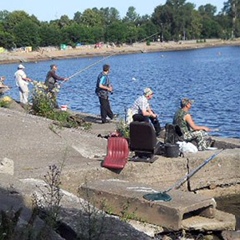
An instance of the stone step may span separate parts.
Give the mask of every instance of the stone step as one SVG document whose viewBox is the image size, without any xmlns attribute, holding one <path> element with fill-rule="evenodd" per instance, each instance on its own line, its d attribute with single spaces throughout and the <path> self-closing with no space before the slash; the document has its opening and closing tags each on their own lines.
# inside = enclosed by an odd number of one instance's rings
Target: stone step
<svg viewBox="0 0 240 240">
<path fill-rule="evenodd" d="M 172 190 L 167 193 L 171 198 L 171 200 L 166 202 L 160 201 L 150 201 L 143 198 L 144 194 L 162 192 L 166 189 L 154 188 L 150 185 L 149 185 L 114 179 L 109 179 L 107 180 L 95 181 L 81 186 L 79 192 L 81 197 L 87 199 L 95 206 L 124 218 L 129 218 L 161 226 L 169 230 L 192 229 L 204 227 L 209 222 L 213 222 L 211 230 L 215 230 L 219 231 L 227 229 L 235 229 L 236 221 L 235 216 L 231 214 L 227 214 L 219 218 L 220 214 L 216 209 L 216 204 L 215 199 L 195 194 L 178 190 Z M 218 218 L 216 218 L 216 211 L 217 213 Z"/>
</svg>

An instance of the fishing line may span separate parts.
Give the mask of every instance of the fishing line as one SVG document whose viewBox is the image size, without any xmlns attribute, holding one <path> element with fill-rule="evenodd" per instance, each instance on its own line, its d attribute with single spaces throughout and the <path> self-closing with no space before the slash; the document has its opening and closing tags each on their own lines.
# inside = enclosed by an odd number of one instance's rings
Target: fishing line
<svg viewBox="0 0 240 240">
<path fill-rule="evenodd" d="M 85 68 L 78 71 L 72 75 L 67 78 L 68 79 L 67 82 L 68 81 L 72 78 L 78 75 L 84 71 L 85 71 L 90 68 L 103 61 L 119 53 L 116 52 L 114 53 L 113 53 L 94 63 L 86 67 Z M 139 41 L 139 43 L 143 42 L 143 41 L 156 35 L 160 33 L 158 32 L 156 33 L 155 33 Z M 64 81 L 61 83 L 66 82 L 67 81 L 65 81 Z"/>
</svg>

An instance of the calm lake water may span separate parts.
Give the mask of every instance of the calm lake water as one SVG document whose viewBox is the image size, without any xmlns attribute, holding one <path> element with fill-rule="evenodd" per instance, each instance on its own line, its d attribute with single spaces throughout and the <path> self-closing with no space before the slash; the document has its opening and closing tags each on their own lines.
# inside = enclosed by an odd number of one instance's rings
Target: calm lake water
<svg viewBox="0 0 240 240">
<path fill-rule="evenodd" d="M 31 78 L 40 81 L 44 81 L 46 74 L 49 69 L 50 64 L 55 63 L 59 66 L 58 75 L 68 77 L 78 72 L 70 81 L 63 84 L 58 100 L 60 105 L 66 104 L 72 110 L 94 114 L 99 114 L 99 106 L 98 99 L 94 94 L 97 75 L 102 70 L 102 66 L 105 62 L 111 65 L 111 80 L 114 87 L 114 93 L 111 97 L 111 103 L 113 111 L 119 114 L 122 119 L 124 119 L 124 109 L 131 106 L 134 101 L 142 92 L 145 87 L 151 87 L 156 92 L 151 102 L 153 108 L 159 116 L 162 126 L 171 121 L 174 113 L 179 106 L 179 100 L 184 97 L 193 98 L 195 102 L 191 112 L 197 124 L 220 129 L 211 135 L 238 138 L 240 138 L 240 79 L 239 75 L 240 63 L 240 47 L 220 47 L 218 48 L 213 48 L 179 51 L 175 51 L 112 56 L 108 58 L 104 57 L 97 57 L 50 61 L 31 63 L 24 63 L 27 75 Z M 13 76 L 17 68 L 18 64 L 8 64 L 6 65 L 0 65 L 0 75 L 4 75 L 8 78 L 5 83 L 13 87 L 7 94 L 19 101 L 18 91 Z"/>
<path fill-rule="evenodd" d="M 115 113 L 119 113 L 121 118 L 124 119 L 124 110 L 130 106 L 139 95 L 141 95 L 145 87 L 151 87 L 156 92 L 151 102 L 154 110 L 158 113 L 162 126 L 171 121 L 174 113 L 179 106 L 179 102 L 181 98 L 186 97 L 194 99 L 195 103 L 191 111 L 196 123 L 200 125 L 204 125 L 214 128 L 218 128 L 220 131 L 212 133 L 212 135 L 226 137 L 240 138 L 240 78 L 239 74 L 240 70 L 240 47 L 220 47 L 218 48 L 199 49 L 193 50 L 149 53 L 144 53 L 106 57 L 96 57 L 48 61 L 36 63 L 24 63 L 28 76 L 35 80 L 44 81 L 46 74 L 49 69 L 50 64 L 56 63 L 59 66 L 58 75 L 68 77 L 77 74 L 70 81 L 63 84 L 58 100 L 60 105 L 67 104 L 72 110 L 94 114 L 99 114 L 99 106 L 98 99 L 94 93 L 97 76 L 102 69 L 102 64 L 107 63 L 111 65 L 111 78 L 114 89 L 114 93 L 111 97 L 112 108 Z M 8 64 L 6 65 L 0 65 L 0 74 L 7 77 L 6 84 L 13 88 L 6 94 L 19 101 L 19 96 L 13 75 L 17 68 L 18 64 Z M 218 200 L 220 208 L 236 214 L 238 221 L 238 229 L 240 229 L 240 209 L 236 210 L 235 205 L 239 206 L 240 200 L 240 196 L 236 196 L 233 201 L 227 200 Z"/>
</svg>

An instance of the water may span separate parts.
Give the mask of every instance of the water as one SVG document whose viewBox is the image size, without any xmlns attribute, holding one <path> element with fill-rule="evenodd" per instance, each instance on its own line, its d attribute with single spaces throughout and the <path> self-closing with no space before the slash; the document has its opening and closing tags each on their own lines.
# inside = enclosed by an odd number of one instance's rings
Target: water
<svg viewBox="0 0 240 240">
<path fill-rule="evenodd" d="M 48 61 L 36 63 L 24 63 L 28 76 L 33 79 L 44 82 L 46 74 L 49 69 L 50 64 L 55 63 L 59 66 L 58 75 L 68 77 L 79 72 L 76 76 L 69 81 L 63 84 L 58 100 L 59 104 L 68 105 L 72 110 L 94 114 L 99 114 L 99 106 L 98 99 L 94 94 L 97 75 L 102 70 L 102 66 L 105 62 L 111 65 L 111 72 L 110 76 L 114 87 L 114 93 L 111 97 L 111 103 L 114 113 L 119 113 L 121 118 L 124 119 L 124 109 L 131 106 L 134 101 L 142 92 L 145 87 L 151 87 L 155 93 L 154 97 L 151 101 L 153 109 L 158 113 L 162 126 L 171 121 L 174 113 L 179 106 L 179 100 L 184 97 L 192 98 L 196 101 L 191 111 L 195 121 L 199 125 L 205 125 L 211 128 L 217 128 L 221 131 L 213 133 L 216 136 L 240 138 L 240 99 L 239 101 L 240 85 L 239 75 L 240 63 L 239 59 L 240 53 L 240 47 L 220 47 L 218 48 L 198 49 L 194 50 L 162 52 L 113 56 L 109 58 L 99 57 L 84 58 L 61 60 Z M 18 91 L 13 76 L 18 64 L 8 64 L 6 65 L 0 65 L 0 75 L 5 75 L 7 78 L 6 83 L 14 88 L 7 94 L 19 101 Z M 95 65 L 85 71 L 80 71 L 92 65 Z"/>
</svg>

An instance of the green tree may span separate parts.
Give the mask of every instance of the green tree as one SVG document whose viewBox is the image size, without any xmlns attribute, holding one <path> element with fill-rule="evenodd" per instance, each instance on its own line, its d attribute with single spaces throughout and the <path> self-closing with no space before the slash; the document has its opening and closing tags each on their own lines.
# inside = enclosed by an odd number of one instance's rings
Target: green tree
<svg viewBox="0 0 240 240">
<path fill-rule="evenodd" d="M 14 27 L 13 32 L 15 36 L 15 43 L 17 47 L 30 46 L 31 46 L 34 48 L 38 47 L 40 42 L 39 33 L 39 26 L 37 25 L 29 19 L 26 19 L 22 21 Z"/>
<path fill-rule="evenodd" d="M 59 46 L 62 42 L 62 37 L 60 29 L 59 29 L 55 23 L 50 24 L 46 23 L 43 23 L 39 29 L 40 46 L 44 47 L 49 46 Z"/>
<path fill-rule="evenodd" d="M 2 10 L 4 11 L 0 11 L 0 22 L 4 22 L 6 18 L 6 17 L 11 13 L 6 10 Z"/>
<path fill-rule="evenodd" d="M 99 14 L 100 13 L 102 15 L 104 24 L 106 25 L 104 26 L 108 26 L 109 24 L 120 20 L 120 16 L 119 11 L 115 8 L 100 8 Z"/>
<path fill-rule="evenodd" d="M 78 11 L 74 14 L 73 21 L 79 24 L 81 23 L 81 20 L 82 14 Z"/>
<path fill-rule="evenodd" d="M 129 24 L 129 22 L 134 23 L 139 19 L 139 14 L 137 14 L 135 7 L 131 6 L 127 9 L 129 10 L 127 11 L 126 15 L 123 20 L 124 22 L 128 22 Z"/>
<path fill-rule="evenodd" d="M 117 22 L 114 22 L 107 27 L 106 34 L 106 41 L 111 42 L 118 43 L 116 44 L 121 44 L 125 42 L 126 42 L 126 38 L 127 26 L 126 24 L 120 21 L 115 21 Z"/>
<path fill-rule="evenodd" d="M 198 8 L 198 11 L 201 16 L 201 23 L 202 25 L 201 38 L 207 39 L 205 38 L 219 38 L 221 35 L 222 29 L 220 25 L 216 20 L 215 13 L 216 15 L 216 7 L 210 4 L 206 4 L 206 5 L 203 6 L 203 5 Z"/>
<path fill-rule="evenodd" d="M 15 48 L 14 40 L 14 36 L 11 34 L 7 32 L 0 31 L 0 47 L 4 47 L 4 48 L 9 50 L 13 48 L 14 46 Z"/>
<path fill-rule="evenodd" d="M 230 22 L 231 26 L 231 38 L 238 37 L 240 36 L 240 35 L 238 35 L 240 31 L 240 29 L 238 28 L 240 24 L 239 25 L 240 9 L 240 1 L 236 0 L 229 0 L 226 2 L 224 2 L 224 6 L 222 10 L 222 14 L 228 16 L 228 19 L 224 19 L 228 21 L 226 22 Z M 226 31 L 228 30 L 225 27 Z M 229 24 L 230 23 L 226 24 L 229 25 Z"/>
<path fill-rule="evenodd" d="M 83 13 L 81 17 L 81 24 L 83 24 L 89 27 L 98 26 L 102 26 L 104 24 L 103 21 L 102 15 L 96 8 L 94 9 L 86 9 Z"/>
<path fill-rule="evenodd" d="M 15 27 L 15 26 L 19 24 L 23 21 L 28 20 L 28 22 L 31 22 L 39 26 L 40 24 L 40 23 L 36 17 L 34 15 L 30 16 L 24 11 L 13 11 L 13 12 L 6 15 L 3 22 L 4 23 L 4 27 L 6 31 L 11 32 Z"/>
</svg>

